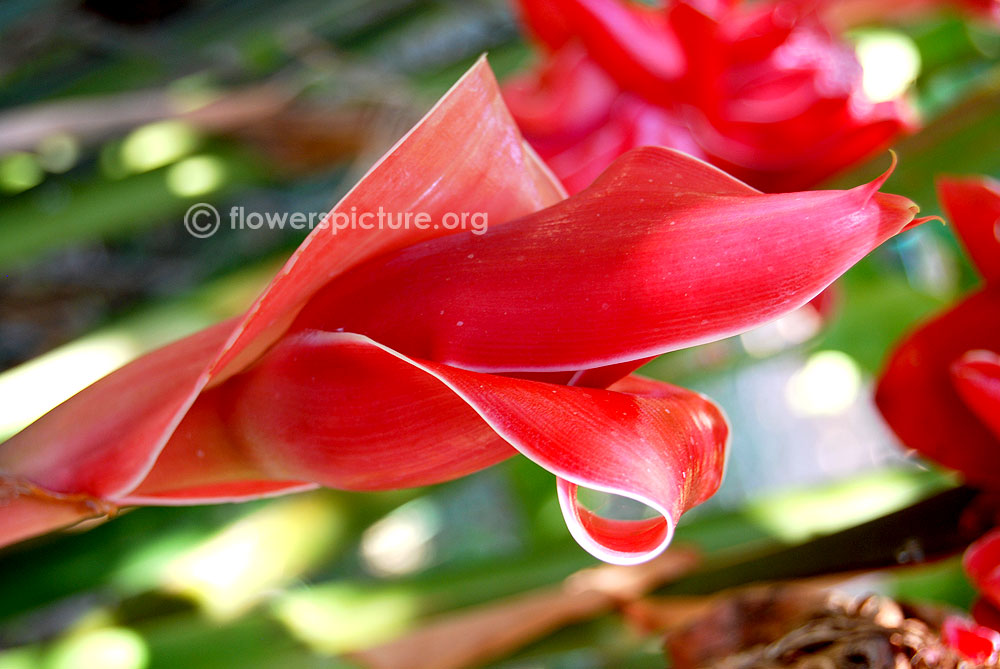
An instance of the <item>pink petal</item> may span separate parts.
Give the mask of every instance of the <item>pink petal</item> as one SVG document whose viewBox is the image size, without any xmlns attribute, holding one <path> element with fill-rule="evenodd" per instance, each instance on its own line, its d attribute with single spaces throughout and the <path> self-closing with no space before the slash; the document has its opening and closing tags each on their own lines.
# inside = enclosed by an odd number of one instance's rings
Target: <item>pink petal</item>
<svg viewBox="0 0 1000 669">
<path fill-rule="evenodd" d="M 214 404 L 237 447 L 255 467 L 277 479 L 309 480 L 330 487 L 368 490 L 423 485 L 462 476 L 519 452 L 558 476 L 560 497 L 571 532 L 594 555 L 609 562 L 634 563 L 652 558 L 668 545 L 678 515 L 712 494 L 720 484 L 729 430 L 719 409 L 698 394 L 658 382 L 631 377 L 606 390 L 576 388 L 466 371 L 435 363 L 409 358 L 363 336 L 343 333 L 310 332 L 284 339 L 251 370 L 204 396 L 198 401 Z M 661 514 L 646 521 L 611 521 L 599 518 L 577 505 L 574 486 L 583 486 L 639 500 Z M 203 448 L 209 449 L 219 440 L 210 438 Z"/>
<path fill-rule="evenodd" d="M 332 282 L 302 313 L 294 328 L 359 332 L 406 354 L 482 372 L 569 371 L 617 364 L 738 334 L 802 306 L 877 245 L 914 223 L 915 204 L 904 198 L 876 192 L 885 177 L 848 191 L 762 194 L 704 163 L 675 151 L 647 146 L 623 156 L 589 188 L 560 204 L 479 235 L 463 233 L 417 245 L 379 258 Z"/>
<path fill-rule="evenodd" d="M 1000 182 L 986 177 L 970 177 L 966 178 L 940 178 L 937 183 L 939 198 L 964 245 L 966 251 L 987 283 L 1000 282 Z"/>
<path fill-rule="evenodd" d="M 0 446 L 0 474 L 59 493 L 87 494 L 112 500 L 128 495 L 149 472 L 173 432 L 201 391 L 244 369 L 277 340 L 308 298 L 330 279 L 373 256 L 451 232 L 442 226 L 373 231 L 358 228 L 334 231 L 320 227 L 311 234 L 242 319 L 228 321 L 140 359 L 84 390 Z M 493 227 L 564 198 L 564 190 L 521 138 L 500 97 L 499 89 L 485 60 L 480 60 L 449 92 L 337 205 L 333 212 L 425 212 L 436 222 L 448 211 L 473 211 L 487 214 Z M 253 486 L 242 480 L 228 485 L 233 498 L 300 488 L 302 483 L 265 481 Z M 14 513 L 8 503 L 1 523 L 13 523 Z M 0 494 L 16 489 L 12 486 L 0 485 Z"/>
</svg>

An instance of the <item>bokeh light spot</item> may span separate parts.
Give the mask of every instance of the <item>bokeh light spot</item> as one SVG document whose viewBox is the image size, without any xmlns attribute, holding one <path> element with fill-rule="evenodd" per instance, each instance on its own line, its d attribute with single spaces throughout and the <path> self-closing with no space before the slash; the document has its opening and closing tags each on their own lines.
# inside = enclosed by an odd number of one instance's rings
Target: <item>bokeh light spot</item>
<svg viewBox="0 0 1000 669">
<path fill-rule="evenodd" d="M 39 163 L 47 171 L 53 173 L 63 173 L 72 168 L 80 158 L 80 148 L 79 143 L 75 137 L 67 133 L 55 133 L 44 138 L 38 145 L 37 150 Z"/>
<path fill-rule="evenodd" d="M 191 197 L 209 193 L 219 188 L 225 180 L 225 167 L 219 159 L 211 156 L 195 156 L 177 163 L 171 167 L 167 173 L 167 187 L 175 194 L 182 197 Z"/>
<path fill-rule="evenodd" d="M 43 169 L 35 156 L 25 152 L 15 152 L 0 158 L 0 190 L 13 194 L 27 190 L 41 183 L 44 177 Z"/>
<path fill-rule="evenodd" d="M 911 39 L 902 33 L 884 30 L 859 32 L 855 37 L 857 55 L 863 70 L 863 91 L 872 102 L 881 102 L 894 99 L 905 93 L 918 76 L 921 65 L 919 50 Z"/>
<path fill-rule="evenodd" d="M 811 356 L 803 367 L 790 378 L 786 386 L 786 400 L 792 410 L 801 415 L 835 415 L 846 411 L 858 398 L 862 384 L 861 370 L 853 358 L 842 352 L 829 350 L 817 352 Z"/>
<path fill-rule="evenodd" d="M 121 160 L 125 167 L 134 172 L 142 172 L 157 168 L 174 162 L 193 151 L 197 144 L 197 135 L 189 125 L 178 121 L 162 121 L 138 128 L 128 135 L 123 142 L 120 149 Z"/>
<path fill-rule="evenodd" d="M 148 664 L 149 656 L 146 644 L 142 637 L 134 631 L 123 628 L 103 628 L 74 635 L 64 640 L 55 648 L 46 665 L 47 669 L 80 669 L 84 667 L 91 667 L 103 669 L 142 669 Z"/>
</svg>

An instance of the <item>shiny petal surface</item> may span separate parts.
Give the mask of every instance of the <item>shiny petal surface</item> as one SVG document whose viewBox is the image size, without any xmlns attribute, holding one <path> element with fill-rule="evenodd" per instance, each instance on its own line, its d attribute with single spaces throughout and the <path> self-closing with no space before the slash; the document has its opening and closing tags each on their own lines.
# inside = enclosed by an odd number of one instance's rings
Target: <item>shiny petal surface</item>
<svg viewBox="0 0 1000 669">
<path fill-rule="evenodd" d="M 963 243 L 965 250 L 987 283 L 1000 283 L 1000 182 L 986 177 L 940 178 L 937 183 L 939 198 Z"/>
<path fill-rule="evenodd" d="M 238 446 L 256 466 L 279 479 L 309 480 L 332 487 L 369 490 L 429 484 L 467 474 L 520 452 L 557 476 L 564 513 L 573 534 L 588 551 L 609 562 L 633 563 L 647 560 L 666 548 L 679 514 L 710 496 L 720 484 L 729 429 L 719 409 L 697 393 L 633 376 L 605 390 L 568 387 L 468 371 L 407 357 L 357 334 L 308 332 L 281 341 L 255 368 L 201 398 L 216 404 Z M 575 485 L 633 498 L 658 511 L 658 517 L 641 521 L 613 521 L 598 517 L 576 503 Z"/>
<path fill-rule="evenodd" d="M 294 328 L 359 332 L 406 354 L 474 370 L 500 372 L 577 370 L 616 364 L 734 335 L 802 306 L 877 245 L 914 223 L 915 204 L 904 198 L 877 192 L 883 179 L 846 191 L 762 194 L 705 163 L 675 151 L 647 146 L 623 156 L 588 189 L 552 207 L 479 235 L 463 233 L 416 245 L 366 264 L 333 282 L 304 309 Z"/>
<path fill-rule="evenodd" d="M 308 298 L 333 277 L 381 253 L 452 232 L 434 224 L 421 228 L 373 231 L 360 228 L 317 227 L 243 318 L 224 323 L 142 358 L 84 390 L 0 446 L 0 473 L 60 493 L 78 493 L 113 499 L 128 495 L 150 471 L 167 441 L 201 391 L 242 370 L 275 342 Z M 449 212 L 478 212 L 487 216 L 492 227 L 561 200 L 565 192 L 523 140 L 503 104 L 496 82 L 484 59 L 479 61 L 449 92 L 339 203 L 327 218 L 333 223 L 338 212 L 425 212 L 433 223 Z M 233 499 L 278 492 L 278 488 L 298 489 L 302 483 L 266 481 L 256 487 L 245 482 L 229 484 Z M 0 522 L 14 522 L 7 513 Z"/>
</svg>

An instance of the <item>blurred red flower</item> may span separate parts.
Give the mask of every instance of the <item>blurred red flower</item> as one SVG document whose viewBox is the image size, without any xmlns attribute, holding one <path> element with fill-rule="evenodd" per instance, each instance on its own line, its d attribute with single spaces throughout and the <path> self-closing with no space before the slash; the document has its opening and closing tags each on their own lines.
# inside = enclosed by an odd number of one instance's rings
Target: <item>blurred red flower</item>
<svg viewBox="0 0 1000 669">
<path fill-rule="evenodd" d="M 627 0 L 520 0 L 522 22 L 546 54 L 537 68 L 508 80 L 503 95 L 526 137 L 573 193 L 587 186 L 610 162 L 630 148 L 646 145 L 666 145 L 705 159 L 763 191 L 777 192 L 811 187 L 887 147 L 898 135 L 913 125 L 913 112 L 903 100 L 874 103 L 862 91 L 862 70 L 851 47 L 834 37 L 815 12 L 789 1 L 750 3 L 721 0 L 673 0 L 660 9 Z"/>
<path fill-rule="evenodd" d="M 921 326 L 902 341 L 889 359 L 876 389 L 876 403 L 891 427 L 906 446 L 947 467 L 960 471 L 970 483 L 1000 491 L 1000 295 L 1000 184 L 986 177 L 943 178 L 938 181 L 939 197 L 966 250 L 984 280 L 984 285 L 942 314 Z M 970 547 L 965 559 L 968 573 L 992 604 L 1000 607 L 1000 533 L 994 532 Z M 977 620 L 996 627 L 1000 616 L 985 602 L 976 610 Z"/>
<path fill-rule="evenodd" d="M 802 306 L 879 243 L 914 224 L 916 205 L 903 197 L 877 192 L 886 177 L 850 190 L 765 195 L 696 159 L 668 149 L 647 147 L 624 155 L 587 189 L 570 198 L 522 140 L 485 61 L 479 62 L 327 215 L 422 212 L 426 225 L 392 229 L 318 228 L 311 233 L 247 313 L 145 356 L 87 388 L 0 446 L 0 544 L 19 540 L 117 505 L 233 502 L 323 485 L 365 491 L 425 485 L 466 475 L 520 452 L 554 474 L 565 519 L 576 540 L 595 555 L 610 562 L 633 563 L 653 557 L 669 543 L 678 515 L 713 494 L 721 480 L 729 429 L 719 408 L 695 392 L 629 374 L 650 356 L 744 331 Z M 640 522 L 603 519 L 577 504 L 577 485 L 630 497 L 659 512 Z M 442 222 L 457 212 L 475 212 L 489 219 L 486 232 L 449 230 Z"/>
<path fill-rule="evenodd" d="M 819 11 L 826 21 L 834 25 L 846 27 L 876 22 L 895 21 L 905 21 L 943 10 L 956 9 L 964 12 L 973 17 L 1000 25 L 1000 0 L 807 0 L 798 0 L 803 7 Z"/>
</svg>

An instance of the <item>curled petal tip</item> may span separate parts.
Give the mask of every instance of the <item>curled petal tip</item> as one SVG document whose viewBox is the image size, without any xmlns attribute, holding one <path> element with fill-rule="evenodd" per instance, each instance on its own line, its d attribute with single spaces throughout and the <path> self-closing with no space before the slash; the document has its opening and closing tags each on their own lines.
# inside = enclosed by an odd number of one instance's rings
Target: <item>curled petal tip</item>
<svg viewBox="0 0 1000 669">
<path fill-rule="evenodd" d="M 615 520 L 602 517 L 580 505 L 576 497 L 578 485 L 562 478 L 557 478 L 557 493 L 560 507 L 570 533 L 580 546 L 595 557 L 607 563 L 627 566 L 645 563 L 660 555 L 671 544 L 675 523 L 667 511 L 650 500 L 631 497 L 655 510 L 659 516 L 641 520 Z"/>
<path fill-rule="evenodd" d="M 889 167 L 879 176 L 869 183 L 859 186 L 858 189 L 865 194 L 867 198 L 871 198 L 877 192 L 878 192 L 895 170 L 898 163 L 898 157 L 895 151 L 890 150 L 891 162 Z"/>
<path fill-rule="evenodd" d="M 643 564 L 659 556 L 670 546 L 678 519 L 685 510 L 703 502 L 715 493 L 724 477 L 729 451 L 731 429 L 729 421 L 723 409 L 706 396 L 688 391 L 682 391 L 689 396 L 687 409 L 696 433 L 705 441 L 703 446 L 689 453 L 695 459 L 687 461 L 691 469 L 674 481 L 674 485 L 646 487 L 624 484 L 620 481 L 610 485 L 591 473 L 587 474 L 562 472 L 557 475 L 557 496 L 567 527 L 580 546 L 602 561 L 623 566 Z M 646 506 L 657 515 L 639 520 L 619 520 L 603 517 L 582 506 L 577 498 L 578 486 L 628 498 Z M 676 390 L 665 384 L 632 374 L 611 387 L 616 390 L 653 398 L 671 396 Z M 674 439 L 675 446 L 681 448 L 682 439 Z"/>
</svg>

